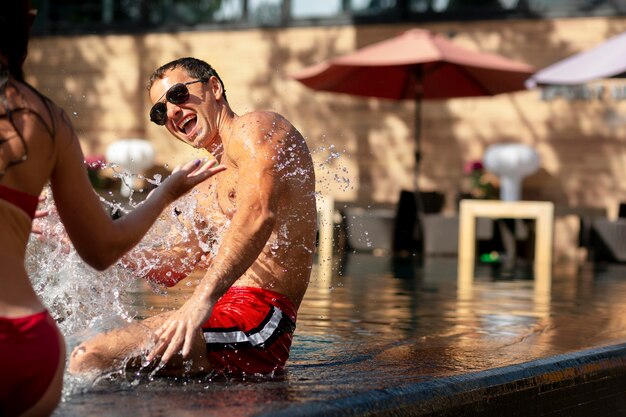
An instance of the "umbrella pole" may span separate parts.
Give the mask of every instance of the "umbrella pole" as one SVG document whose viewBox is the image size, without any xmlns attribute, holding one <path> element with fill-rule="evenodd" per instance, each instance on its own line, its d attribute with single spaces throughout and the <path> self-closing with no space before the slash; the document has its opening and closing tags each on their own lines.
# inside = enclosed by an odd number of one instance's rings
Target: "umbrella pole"
<svg viewBox="0 0 626 417">
<path fill-rule="evenodd" d="M 414 76 L 415 74 L 415 115 L 414 119 L 415 137 L 415 153 L 414 178 L 414 194 L 416 209 L 415 235 L 419 236 L 417 250 L 420 255 L 424 255 L 424 224 L 423 220 L 424 212 L 424 206 L 421 191 L 419 185 L 420 166 L 422 157 L 421 152 L 421 112 L 423 87 L 422 83 L 423 75 L 423 68 L 419 64 L 415 69 Z"/>
<path fill-rule="evenodd" d="M 420 165 L 422 157 L 421 152 L 420 138 L 421 134 L 421 99 L 416 93 L 415 106 L 415 120 L 414 124 L 415 134 L 415 156 L 414 175 L 414 189 L 417 195 L 419 191 L 419 181 Z"/>
</svg>

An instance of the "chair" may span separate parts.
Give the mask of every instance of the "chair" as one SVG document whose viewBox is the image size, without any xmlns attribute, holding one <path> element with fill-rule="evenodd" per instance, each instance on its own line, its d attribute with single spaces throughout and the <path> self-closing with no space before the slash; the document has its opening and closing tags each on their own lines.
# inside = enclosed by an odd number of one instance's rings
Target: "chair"
<svg viewBox="0 0 626 417">
<path fill-rule="evenodd" d="M 611 220 L 604 218 L 597 218 L 592 220 L 589 250 L 591 250 L 590 259 L 596 262 L 626 262 L 626 219 L 621 218 L 616 220 Z"/>
<path fill-rule="evenodd" d="M 398 253 L 406 252 L 413 253 L 421 253 L 423 248 L 424 234 L 422 221 L 420 221 L 424 215 L 440 213 L 445 203 L 445 198 L 443 194 L 435 191 L 425 192 L 419 192 L 419 198 L 420 208 L 418 208 L 418 202 L 415 193 L 404 190 L 401 191 L 395 214 L 393 229 L 393 252 Z"/>
<path fill-rule="evenodd" d="M 343 209 L 347 244 L 348 248 L 352 250 L 369 252 L 379 250 L 377 251 L 389 252 L 392 248 L 392 235 L 394 220 L 394 212 L 391 208 L 379 207 L 368 208 L 358 207 L 347 207 Z"/>
<path fill-rule="evenodd" d="M 423 251 L 425 257 L 456 257 L 458 253 L 459 219 L 458 215 L 447 216 L 436 214 L 429 214 L 424 216 L 423 220 L 424 226 L 424 244 Z M 489 245 L 497 234 L 494 225 L 496 221 L 486 218 L 478 218 L 476 221 L 476 238 L 478 242 L 478 251 L 482 253 L 485 250 L 490 250 L 492 245 Z"/>
</svg>

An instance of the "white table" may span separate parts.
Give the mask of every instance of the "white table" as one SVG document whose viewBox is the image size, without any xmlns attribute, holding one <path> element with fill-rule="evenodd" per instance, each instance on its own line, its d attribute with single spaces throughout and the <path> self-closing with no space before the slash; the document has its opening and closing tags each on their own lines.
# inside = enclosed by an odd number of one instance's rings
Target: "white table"
<svg viewBox="0 0 626 417">
<path fill-rule="evenodd" d="M 509 201 L 487 200 L 473 200 L 469 199 L 460 201 L 460 222 L 458 255 L 459 259 L 458 274 L 460 286 L 473 282 L 476 239 L 476 218 L 482 217 L 491 218 L 532 219 L 536 220 L 535 249 L 534 261 L 536 288 L 549 292 L 551 276 L 553 241 L 554 203 L 544 201 Z"/>
</svg>

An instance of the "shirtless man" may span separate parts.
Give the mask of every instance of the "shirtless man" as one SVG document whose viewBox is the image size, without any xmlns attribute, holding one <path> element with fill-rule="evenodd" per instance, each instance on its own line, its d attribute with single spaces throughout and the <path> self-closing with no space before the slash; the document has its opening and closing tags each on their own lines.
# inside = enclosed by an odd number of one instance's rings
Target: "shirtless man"
<svg viewBox="0 0 626 417">
<path fill-rule="evenodd" d="M 308 286 L 315 247 L 316 220 L 314 171 L 311 156 L 302 135 L 283 117 L 273 112 L 255 111 L 239 116 L 233 112 L 227 100 L 222 80 L 209 64 L 193 58 L 182 58 L 158 68 L 150 78 L 148 89 L 153 106 L 150 115 L 152 121 L 163 126 L 176 138 L 195 148 L 205 149 L 228 168 L 206 184 L 206 195 L 213 195 L 218 201 L 198 201 L 197 212 L 205 219 L 215 218 L 214 209 L 229 222 L 215 256 L 207 262 L 199 241 L 180 243 L 191 247 L 176 248 L 175 253 L 188 253 L 196 269 L 202 266 L 206 272 L 190 298 L 178 310 L 157 315 L 124 328 L 100 335 L 74 349 L 70 363 L 70 372 L 111 369 L 121 365 L 128 356 L 146 357 L 147 361 L 159 360 L 168 373 L 217 371 L 228 374 L 271 373 L 282 369 L 289 354 L 298 308 Z"/>
</svg>

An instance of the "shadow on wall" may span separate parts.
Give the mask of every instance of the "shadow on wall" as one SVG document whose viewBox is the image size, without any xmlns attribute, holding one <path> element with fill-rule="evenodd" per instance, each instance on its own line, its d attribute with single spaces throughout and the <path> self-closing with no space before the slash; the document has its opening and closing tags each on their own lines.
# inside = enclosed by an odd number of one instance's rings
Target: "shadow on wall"
<svg viewBox="0 0 626 417">
<path fill-rule="evenodd" d="M 173 33 L 169 48 L 146 41 L 150 35 L 115 35 L 35 38 L 31 45 L 26 67 L 28 80 L 67 111 L 76 129 L 86 155 L 96 152 L 102 154 L 110 142 L 123 138 L 147 138 L 159 142 L 158 151 L 164 155 L 170 147 L 173 152 L 173 141 L 164 139 L 165 133 L 154 134 L 155 130 L 149 131 L 149 100 L 146 89 L 148 78 L 152 71 L 167 61 L 189 53 L 190 45 L 184 39 L 180 39 Z"/>
<path fill-rule="evenodd" d="M 307 120 L 301 121 L 305 133 L 317 132 L 314 137 L 317 142 L 327 132 L 332 132 L 331 139 L 334 145 L 351 150 L 354 159 L 353 164 L 358 172 L 357 187 L 354 200 L 363 203 L 374 201 L 397 201 L 400 190 L 404 188 L 412 188 L 414 140 L 415 136 L 414 103 L 410 100 L 398 102 L 361 98 L 349 98 L 345 95 L 319 92 L 307 89 L 295 99 L 289 110 L 297 114 L 306 114 Z M 422 119 L 424 141 L 423 148 L 424 155 L 420 179 L 423 189 L 434 188 L 438 191 L 443 191 L 453 198 L 460 186 L 462 178 L 461 169 L 469 147 L 475 148 L 475 143 L 480 142 L 482 147 L 498 139 L 485 134 L 485 124 L 492 124 L 491 131 L 498 132 L 498 118 L 480 117 L 481 122 L 473 128 L 472 143 L 457 139 L 456 122 L 459 118 L 458 113 L 451 110 L 447 102 L 425 101 Z M 324 59 L 346 53 L 333 43 L 339 41 L 339 35 L 327 36 L 323 42 L 315 44 L 295 56 L 300 68 L 317 63 Z M 272 50 L 270 66 L 265 75 L 257 78 L 256 86 L 263 88 L 277 81 L 274 69 L 287 59 L 289 52 L 278 46 L 280 40 L 276 32 L 267 31 L 266 38 Z M 410 27 L 358 27 L 353 29 L 356 37 L 353 50 L 388 38 Z M 510 42 L 520 44 L 528 42 L 525 37 L 512 29 L 504 34 L 509 37 L 503 44 Z M 400 112 L 401 129 L 389 129 L 388 119 L 398 118 Z M 377 145 L 385 139 L 390 140 L 387 149 Z M 270 96 L 273 100 L 281 92 L 272 90 Z M 324 130 L 320 130 L 319 121 L 323 121 Z M 405 135 L 400 142 L 398 135 Z M 382 188 L 380 184 L 391 185 Z M 443 31 L 439 26 L 435 31 Z M 321 48 L 325 53 L 319 54 Z"/>
<path fill-rule="evenodd" d="M 549 199 L 557 203 L 608 207 L 615 203 L 612 198 L 619 200 L 626 192 L 623 180 L 626 176 L 626 168 L 622 161 L 626 150 L 623 123 L 621 127 L 612 125 L 606 121 L 606 113 L 615 110 L 619 103 L 611 100 L 597 101 L 568 101 L 561 99 L 545 102 L 540 101 L 541 90 L 536 90 L 537 109 L 534 114 L 538 119 L 526 121 L 527 131 L 531 133 L 540 153 L 551 158 L 549 164 L 558 168 L 549 173 L 541 172 L 528 179 L 529 195 L 541 199 Z M 595 45 L 576 45 L 578 27 L 572 23 L 568 29 L 561 27 L 561 31 L 569 30 L 572 36 L 559 41 L 555 42 L 549 31 L 555 30 L 547 20 L 543 25 L 546 30 L 537 30 L 543 36 L 532 43 L 542 42 L 541 53 L 526 53 L 529 63 L 541 68 Z M 611 19 L 603 22 L 604 33 L 598 39 L 608 39 L 626 30 L 626 20 Z M 541 133 L 544 129 L 536 129 L 540 124 L 548 128 L 544 140 Z M 536 188 L 543 181 L 540 191 Z M 558 190 L 554 183 L 559 183 Z"/>
<path fill-rule="evenodd" d="M 358 102 L 348 96 L 314 91 L 302 87 L 302 94 L 285 94 L 285 83 L 298 83 L 290 78 L 286 63 L 296 60 L 303 66 L 318 62 L 320 55 L 331 57 L 342 53 L 338 46 L 341 29 L 336 30 L 330 29 L 308 48 L 294 50 L 284 39 L 285 34 L 270 29 L 262 31 L 262 38 L 269 52 L 265 67 L 259 67 L 251 86 L 248 102 L 254 103 L 257 109 L 272 110 L 284 114 L 305 136 L 316 163 L 318 186 L 324 192 L 331 193 L 341 183 L 348 180 L 342 171 L 345 156 L 358 165 L 359 178 L 356 201 L 372 201 L 371 189 L 372 179 L 371 170 L 363 165 L 370 162 L 372 153 L 368 139 L 369 128 L 365 128 L 363 123 L 358 123 L 353 114 L 365 114 L 370 122 L 371 106 L 364 101 Z"/>
<path fill-rule="evenodd" d="M 622 179 L 626 177 L 626 166 L 621 162 L 626 151 L 623 129 L 611 128 L 605 121 L 607 109 L 615 106 L 615 102 L 566 102 L 562 100 L 542 103 L 538 89 L 527 94 L 530 98 L 511 95 L 510 103 L 515 119 L 506 112 L 482 113 L 471 118 L 471 111 L 464 114 L 468 118 L 462 122 L 469 127 L 471 141 L 480 143 L 483 150 L 491 143 L 504 140 L 483 132 L 509 132 L 508 140 L 521 141 L 535 148 L 541 156 L 543 169 L 524 180 L 524 199 L 548 200 L 561 204 L 604 206 L 612 204 L 608 199 L 626 192 Z M 505 28 L 498 22 L 484 23 L 476 30 L 472 30 L 472 25 L 458 24 L 452 27 L 463 39 L 471 38 L 476 48 L 481 48 L 481 43 L 490 40 L 486 26 L 492 25 L 501 38 L 498 43 L 502 48 L 491 51 L 529 63 L 539 69 L 580 51 L 573 42 L 578 39 L 585 40 L 577 35 L 581 24 L 571 20 L 544 20 L 532 22 L 532 30 L 528 29 L 531 23 L 517 22 Z M 605 32 L 600 38 L 609 38 L 626 30 L 626 21 L 617 19 L 596 22 Z M 434 170 L 426 157 L 422 168 L 428 173 Z M 508 125 L 511 121 L 517 131 L 512 134 Z M 486 129 L 484 124 L 492 125 L 493 129 Z M 441 181 L 444 177 L 439 175 L 437 181 Z"/>
<path fill-rule="evenodd" d="M 422 117 L 423 156 L 420 180 L 421 187 L 446 193 L 446 201 L 453 201 L 463 177 L 462 166 L 467 160 L 480 158 L 486 147 L 507 135 L 535 147 L 540 153 L 545 171 L 527 179 L 529 191 L 542 198 L 574 204 L 602 205 L 610 198 L 624 201 L 626 168 L 619 160 L 626 150 L 623 125 L 611 127 L 606 121 L 607 108 L 615 111 L 616 103 L 541 102 L 539 90 L 521 96 L 507 95 L 497 98 L 503 112 L 489 105 L 491 98 L 424 101 Z M 354 49 L 391 37 L 415 25 L 378 25 L 328 28 L 306 32 L 309 37 L 305 48 L 290 39 L 302 29 L 263 29 L 261 39 L 267 44 L 254 50 L 270 51 L 256 66 L 247 101 L 258 108 L 277 111 L 285 115 L 307 136 L 311 149 L 328 168 L 327 181 L 334 182 L 333 172 L 341 170 L 342 158 L 332 159 L 329 146 L 344 154 L 357 178 L 349 185 L 357 187 L 349 198 L 360 203 L 397 201 L 400 190 L 411 188 L 413 171 L 414 109 L 412 102 L 393 102 L 291 88 L 287 70 L 302 68 L 345 52 L 346 33 L 354 33 Z M 170 59 L 196 52 L 192 43 L 199 36 L 213 36 L 208 33 L 199 35 L 165 34 L 34 38 L 26 68 L 29 81 L 67 110 L 74 122 L 87 154 L 95 149 L 102 150 L 110 140 L 123 137 L 147 137 L 166 142 L 166 134 L 148 127 L 146 81 L 152 70 Z M 440 23 L 420 26 L 442 33 L 456 33 L 455 41 L 466 46 L 503 55 L 541 68 L 580 50 L 563 39 L 567 30 L 575 34 L 575 22 L 563 20 L 558 21 L 535 21 Z M 606 38 L 626 30 L 625 19 L 601 20 Z M 169 139 L 160 152 L 174 145 Z M 544 186 L 538 178 L 548 181 Z"/>
<path fill-rule="evenodd" d="M 550 201 L 557 205 L 568 205 L 568 200 L 567 195 L 564 190 L 561 180 L 557 177 L 548 172 L 545 168 L 541 167 L 537 172 L 527 177 L 523 182 L 522 195 L 522 200 L 541 201 Z"/>
<path fill-rule="evenodd" d="M 350 200 L 365 204 L 375 200 L 390 201 L 397 200 L 400 190 L 412 186 L 413 162 L 413 103 L 378 100 L 311 90 L 302 86 L 299 94 L 285 95 L 283 86 L 287 83 L 298 83 L 290 78 L 285 63 L 297 61 L 299 68 L 317 63 L 324 59 L 346 53 L 340 46 L 345 41 L 345 28 L 321 32 L 318 39 L 307 48 L 299 49 L 286 43 L 279 32 L 271 30 L 262 32 L 270 52 L 267 65 L 255 78 L 251 90 L 257 99 L 251 101 L 263 107 L 283 113 L 299 128 L 306 137 L 315 159 L 323 162 L 317 165 L 319 182 L 323 190 L 333 191 L 342 181 L 341 177 L 352 178 L 351 186 L 357 187 L 350 192 Z M 368 29 L 356 28 L 356 48 L 361 46 L 361 33 L 365 31 L 370 43 L 389 37 L 372 28 Z M 347 160 L 353 172 L 342 171 Z M 335 196 L 339 200 L 347 200 L 346 196 Z M 339 158 L 332 157 L 330 153 L 337 153 Z M 404 137 L 398 137 L 397 131 L 401 131 Z M 260 90 L 263 98 L 259 101 Z M 372 33 L 378 36 L 372 39 Z"/>
<path fill-rule="evenodd" d="M 108 111 L 101 99 L 97 81 L 105 77 L 106 68 L 98 59 L 94 60 L 88 59 L 85 55 L 82 38 L 76 37 L 62 40 L 50 37 L 33 39 L 29 47 L 29 54 L 25 64 L 26 77 L 29 82 L 66 111 L 84 145 L 83 150 L 87 156 L 94 150 L 100 148 L 102 144 L 99 135 L 95 133 L 100 129 L 97 115 L 103 116 Z M 97 53 L 104 60 L 109 49 L 99 43 L 100 52 L 92 51 Z"/>
</svg>

